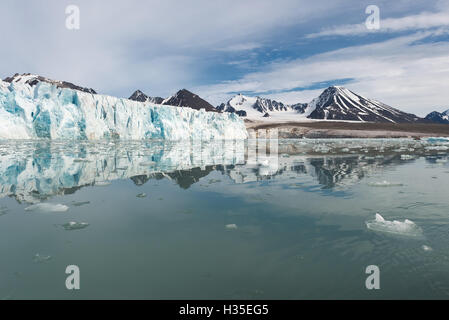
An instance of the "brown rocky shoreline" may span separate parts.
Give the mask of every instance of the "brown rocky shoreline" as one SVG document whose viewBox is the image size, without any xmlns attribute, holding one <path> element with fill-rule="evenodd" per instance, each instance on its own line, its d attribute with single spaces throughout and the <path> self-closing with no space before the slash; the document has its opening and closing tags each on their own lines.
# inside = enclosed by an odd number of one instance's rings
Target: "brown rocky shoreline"
<svg viewBox="0 0 449 320">
<path fill-rule="evenodd" d="M 279 131 L 279 138 L 416 138 L 416 139 L 428 137 L 449 137 L 449 124 L 421 123 L 381 123 L 365 122 L 361 123 L 351 122 L 327 121 L 311 121 L 309 122 L 289 122 L 277 123 L 255 122 L 245 122 L 246 126 L 248 130 L 259 130 L 277 128 Z"/>
</svg>

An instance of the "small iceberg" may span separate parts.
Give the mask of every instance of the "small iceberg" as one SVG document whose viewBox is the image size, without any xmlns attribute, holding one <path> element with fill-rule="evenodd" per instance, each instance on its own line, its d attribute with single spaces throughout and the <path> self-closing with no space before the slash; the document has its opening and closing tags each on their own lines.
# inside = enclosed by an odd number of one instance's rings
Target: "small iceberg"
<svg viewBox="0 0 449 320">
<path fill-rule="evenodd" d="M 401 183 L 395 183 L 389 182 L 385 180 L 384 181 L 378 182 L 372 182 L 368 183 L 369 186 L 376 187 L 396 187 L 403 186 L 403 184 Z"/>
<path fill-rule="evenodd" d="M 234 230 L 238 228 L 236 224 L 228 224 L 224 227 L 228 230 Z"/>
<path fill-rule="evenodd" d="M 423 236 L 422 229 L 413 222 L 413 221 L 406 219 L 402 222 L 396 220 L 390 221 L 386 220 L 377 212 L 374 220 L 366 221 L 367 228 L 371 230 L 381 232 L 403 236 L 419 238 Z"/>
<path fill-rule="evenodd" d="M 45 256 L 41 255 L 38 253 L 33 257 L 33 261 L 36 263 L 41 263 L 46 262 L 50 260 L 51 260 L 52 257 L 50 256 Z"/>
<path fill-rule="evenodd" d="M 108 186 L 112 184 L 108 181 L 96 181 L 95 184 L 95 186 Z"/>
<path fill-rule="evenodd" d="M 68 211 L 69 207 L 65 205 L 61 204 L 43 203 L 38 203 L 25 208 L 25 211 L 29 211 L 48 212 L 64 212 Z"/>
<path fill-rule="evenodd" d="M 84 222 L 72 222 L 74 221 L 67 223 L 62 225 L 63 228 L 68 231 L 73 230 L 78 230 L 83 229 L 89 226 L 89 224 Z"/>
</svg>

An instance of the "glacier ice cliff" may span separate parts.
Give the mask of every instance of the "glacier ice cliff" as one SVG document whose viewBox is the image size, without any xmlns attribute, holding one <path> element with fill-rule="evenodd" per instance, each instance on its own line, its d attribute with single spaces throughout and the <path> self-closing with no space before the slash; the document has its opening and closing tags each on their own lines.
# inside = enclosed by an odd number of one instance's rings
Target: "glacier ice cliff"
<svg viewBox="0 0 449 320">
<path fill-rule="evenodd" d="M 23 82 L 14 82 L 10 83 L 0 80 L 0 139 L 43 139 L 80 140 L 125 139 L 129 140 L 156 139 L 174 140 L 191 139 L 205 140 L 212 139 L 247 139 L 247 133 L 243 122 L 237 115 L 226 113 L 221 114 L 171 106 L 151 104 L 103 95 L 88 93 L 66 88 L 59 88 L 49 83 L 41 82 L 31 86 Z"/>
</svg>

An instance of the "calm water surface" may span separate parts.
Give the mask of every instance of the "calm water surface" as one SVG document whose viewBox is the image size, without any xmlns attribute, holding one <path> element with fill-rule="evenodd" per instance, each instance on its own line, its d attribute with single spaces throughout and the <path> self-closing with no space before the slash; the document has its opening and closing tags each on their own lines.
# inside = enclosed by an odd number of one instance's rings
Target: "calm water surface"
<svg viewBox="0 0 449 320">
<path fill-rule="evenodd" d="M 449 298 L 449 145 L 447 141 L 379 140 L 281 140 L 276 148 L 272 141 L 253 142 L 218 142 L 201 144 L 152 142 L 65 143 L 61 142 L 0 142 L 0 299 L 90 299 L 254 299 Z M 388 221 L 409 219 L 416 224 L 413 234 L 403 227 L 375 230 L 368 228 L 366 222 L 372 220 L 378 211 Z M 81 290 L 67 291 L 65 268 L 69 265 L 78 265 L 81 273 Z M 379 265 L 381 290 L 367 290 L 365 268 L 369 265 Z"/>
</svg>

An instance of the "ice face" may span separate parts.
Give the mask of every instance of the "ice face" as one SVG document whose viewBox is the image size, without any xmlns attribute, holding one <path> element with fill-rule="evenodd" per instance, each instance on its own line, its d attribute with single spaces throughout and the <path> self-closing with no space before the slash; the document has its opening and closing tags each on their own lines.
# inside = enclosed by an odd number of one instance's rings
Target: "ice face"
<svg viewBox="0 0 449 320">
<path fill-rule="evenodd" d="M 86 93 L 66 88 L 62 89 L 50 84 L 41 82 L 32 87 L 22 83 L 7 83 L 0 80 L 0 139 L 44 139 L 79 140 L 124 139 L 132 140 L 151 139 L 180 140 L 185 139 L 205 140 L 214 139 L 247 139 L 247 133 L 243 122 L 236 114 L 199 111 L 188 108 L 183 108 L 145 103 L 102 95 Z"/>
</svg>

